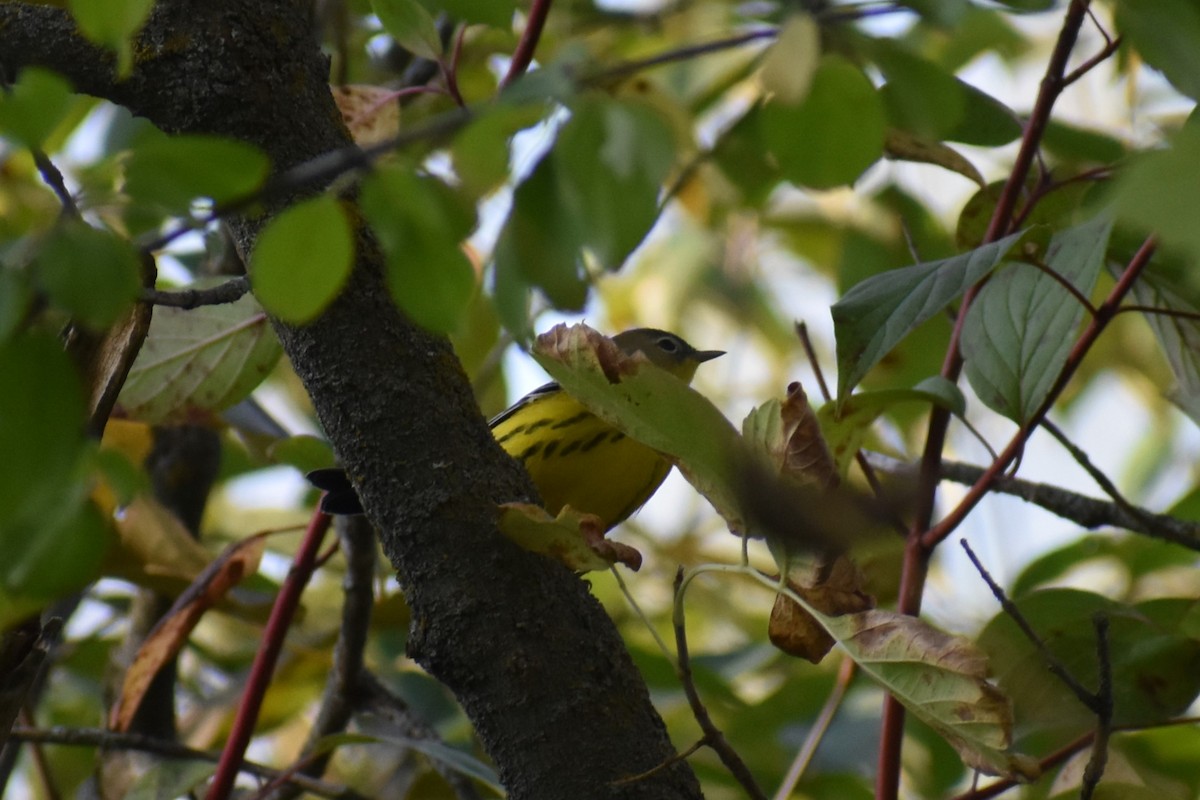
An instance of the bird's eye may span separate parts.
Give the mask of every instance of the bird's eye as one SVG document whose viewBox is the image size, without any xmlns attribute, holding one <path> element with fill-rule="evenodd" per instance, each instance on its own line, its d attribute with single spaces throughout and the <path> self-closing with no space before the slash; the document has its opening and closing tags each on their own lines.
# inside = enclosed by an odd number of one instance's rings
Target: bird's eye
<svg viewBox="0 0 1200 800">
<path fill-rule="evenodd" d="M 658 347 L 665 352 L 670 353 L 676 352 L 679 348 L 677 341 L 670 337 L 661 337 L 657 342 Z"/>
</svg>

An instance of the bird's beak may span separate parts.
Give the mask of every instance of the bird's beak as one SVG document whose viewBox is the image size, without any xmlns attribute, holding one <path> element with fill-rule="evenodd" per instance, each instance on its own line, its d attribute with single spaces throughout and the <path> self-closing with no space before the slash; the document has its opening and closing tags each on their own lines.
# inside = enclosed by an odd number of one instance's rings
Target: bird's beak
<svg viewBox="0 0 1200 800">
<path fill-rule="evenodd" d="M 708 350 L 704 351 L 698 351 L 694 354 L 694 358 L 697 363 L 702 363 L 716 358 L 725 354 L 726 351 L 714 350 Z"/>
</svg>

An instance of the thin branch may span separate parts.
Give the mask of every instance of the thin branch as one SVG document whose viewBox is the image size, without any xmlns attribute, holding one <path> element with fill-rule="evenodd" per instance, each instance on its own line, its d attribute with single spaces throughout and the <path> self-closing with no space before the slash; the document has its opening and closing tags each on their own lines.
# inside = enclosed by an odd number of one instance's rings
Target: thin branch
<svg viewBox="0 0 1200 800">
<path fill-rule="evenodd" d="M 92 747 L 115 750 L 128 750 L 150 753 L 171 759 L 192 760 L 216 763 L 220 757 L 217 753 L 193 749 L 179 743 L 138 734 L 118 733 L 101 729 L 54 727 L 44 729 L 24 727 L 15 727 L 10 733 L 13 739 L 32 743 Z M 293 774 L 289 780 L 305 791 L 321 797 L 350 799 L 355 798 L 361 800 L 363 796 L 349 788 Z M 270 780 L 282 774 L 279 770 L 254 762 L 244 761 L 241 766 L 241 771 Z"/>
<path fill-rule="evenodd" d="M 722 762 L 752 800 L 767 800 L 745 763 L 724 737 L 711 718 L 697 690 L 690 664 L 684 619 L 681 591 L 685 571 L 680 566 L 675 577 L 675 611 L 673 620 L 677 652 L 676 671 L 683 687 L 694 716 L 704 734 L 704 742 L 715 751 Z"/>
<path fill-rule="evenodd" d="M 609 785 L 615 788 L 636 783 L 650 778 L 675 764 L 688 758 L 700 749 L 708 744 L 707 737 L 702 737 L 686 749 L 677 753 L 670 758 L 641 773 L 612 781 Z"/>
<path fill-rule="evenodd" d="M 1096 54 L 1087 60 L 1077 68 L 1065 76 L 1063 80 L 1064 86 L 1068 86 L 1077 81 L 1105 60 L 1112 56 L 1119 48 L 1122 41 L 1121 37 L 1113 38 L 1096 17 L 1089 7 L 1087 14 L 1088 18 L 1096 28 L 1105 41 L 1105 46 Z"/>
<path fill-rule="evenodd" d="M 618 81 L 647 69 L 688 60 L 701 56 L 736 48 L 759 40 L 774 38 L 778 33 L 778 28 L 764 28 L 704 43 L 673 49 L 646 58 L 628 61 L 590 73 L 580 80 L 582 84 L 591 86 L 604 85 Z"/>
<path fill-rule="evenodd" d="M 1141 517 L 1150 518 L 1151 515 L 1136 507 L 1124 497 L 1113 482 L 1091 461 L 1086 452 L 1072 442 L 1060 428 L 1049 420 L 1043 419 L 1040 426 L 1053 436 L 1070 454 L 1076 461 L 1121 510 L 1134 517 Z M 1152 518 L 1142 520 L 1153 524 Z"/>
<path fill-rule="evenodd" d="M 1050 672 L 1069 688 L 1078 700 L 1093 713 L 1101 714 L 1102 706 L 1099 697 L 1081 684 L 1070 672 L 1065 665 L 1049 648 L 1016 605 L 1011 601 L 982 564 L 965 539 L 960 539 L 960 543 L 972 563 L 1006 613 L 1015 623 L 1028 640 L 1035 648 Z"/>
<path fill-rule="evenodd" d="M 466 24 L 460 24 L 454 42 L 449 63 L 439 60 L 439 67 L 445 83 L 447 92 L 453 101 L 460 107 L 465 107 L 466 103 L 459 89 L 458 83 L 457 72 L 466 30 Z"/>
<path fill-rule="evenodd" d="M 263 643 L 254 660 L 231 731 L 207 794 L 207 800 L 225 800 L 229 797 L 249 743 L 257 717 L 285 638 L 298 606 L 300 596 L 312 573 L 314 563 L 323 538 L 330 524 L 330 516 L 319 512 L 315 512 L 270 614 L 263 636 Z"/>
<path fill-rule="evenodd" d="M 352 716 L 359 679 L 364 670 L 364 654 L 371 620 L 374 600 L 373 582 L 377 561 L 376 538 L 373 529 L 364 515 L 338 517 L 335 526 L 346 563 L 346 571 L 343 581 L 344 598 L 340 625 L 332 663 L 315 721 L 309 733 L 300 764 L 293 766 L 298 773 L 316 778 L 324 773 L 332 756 L 331 752 L 318 752 L 319 742 L 323 737 L 344 731 Z M 298 794 L 296 784 L 288 784 L 269 794 L 275 800 L 286 800 Z"/>
<path fill-rule="evenodd" d="M 531 64 L 552 4 L 553 0 L 533 0 L 526 21 L 525 28 L 511 59 L 508 71 L 500 84 L 500 89 L 503 90 L 526 72 Z"/>
<path fill-rule="evenodd" d="M 31 152 L 36 166 L 44 181 L 53 191 L 58 198 L 62 206 L 62 215 L 71 218 L 80 218 L 80 212 L 74 198 L 66 186 L 64 178 L 60 170 L 40 148 L 33 148 Z"/>
<path fill-rule="evenodd" d="M 1200 524 L 1167 515 L 1153 513 L 1135 506 L 1133 514 L 1116 504 L 1070 491 L 1053 485 L 1004 476 L 993 479 L 991 486 L 992 491 L 1015 496 L 1090 530 L 1106 526 L 1116 527 L 1182 546 L 1200 552 Z M 988 470 L 982 467 L 950 461 L 943 461 L 940 478 L 968 486 L 976 484 Z M 894 471 L 892 467 L 873 457 L 876 467 Z"/>
<path fill-rule="evenodd" d="M 238 276 L 213 287 L 202 289 L 163 290 L 152 288 L 141 289 L 140 301 L 150 304 L 173 307 L 189 310 L 202 306 L 233 303 L 249 292 L 250 286 L 247 276 Z"/>
<path fill-rule="evenodd" d="M 1133 304 L 1123 306 L 1117 310 L 1116 314 L 1131 312 L 1138 312 L 1146 314 L 1152 314 L 1183 319 L 1194 322 L 1200 322 L 1200 313 L 1191 311 Z"/>
<path fill-rule="evenodd" d="M 857 673 L 857 664 L 850 658 L 844 658 L 839 668 L 838 674 L 833 690 L 827 698 L 818 716 L 800 748 L 772 800 L 788 800 L 816 752 Z"/>
<path fill-rule="evenodd" d="M 1091 756 L 1084 770 L 1081 785 L 1081 800 L 1091 800 L 1107 765 L 1109 739 L 1112 731 L 1113 697 L 1112 670 L 1108 635 L 1109 629 L 1109 620 L 1105 614 L 1098 612 L 1093 617 L 1093 623 L 1096 636 L 1099 679 L 1096 695 L 1097 703 L 1097 722 Z"/>
</svg>

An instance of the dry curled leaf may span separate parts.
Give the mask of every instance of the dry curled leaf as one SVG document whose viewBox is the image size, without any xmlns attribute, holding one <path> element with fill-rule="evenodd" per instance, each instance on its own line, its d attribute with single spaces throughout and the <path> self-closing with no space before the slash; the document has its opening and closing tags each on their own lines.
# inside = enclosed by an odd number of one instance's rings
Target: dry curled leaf
<svg viewBox="0 0 1200 800">
<path fill-rule="evenodd" d="M 834 617 L 849 613 L 860 612 L 875 608 L 874 598 L 863 590 L 863 574 L 849 557 L 841 555 L 827 564 L 820 565 L 812 579 L 806 582 L 789 580 L 789 587 L 820 612 Z M 789 597 L 779 594 L 776 599 L 770 618 L 768 631 L 771 643 L 784 652 L 818 664 L 833 646 L 836 641 L 809 612 Z"/>
</svg>

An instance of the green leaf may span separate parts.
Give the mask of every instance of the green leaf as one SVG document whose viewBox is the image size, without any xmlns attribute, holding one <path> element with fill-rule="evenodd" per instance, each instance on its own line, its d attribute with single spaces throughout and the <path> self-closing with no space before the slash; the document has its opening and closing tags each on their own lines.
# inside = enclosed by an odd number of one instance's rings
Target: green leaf
<svg viewBox="0 0 1200 800">
<path fill-rule="evenodd" d="M 219 203 L 248 194 L 260 186 L 268 173 L 269 163 L 265 155 L 254 146 L 241 142 L 209 136 L 189 135 L 171 136 L 149 135 L 133 147 L 126 169 L 126 190 L 135 201 L 158 203 L 172 209 L 186 209 L 194 199 L 205 197 Z"/>
<path fill-rule="evenodd" d="M 1128 150 L 1126 146 L 1120 139 L 1103 132 L 1075 126 L 1060 121 L 1050 120 L 1042 140 L 1043 146 L 1059 160 L 1075 162 L 1109 164 L 1122 160 L 1126 157 Z"/>
<path fill-rule="evenodd" d="M 0 346 L 0 415 L 0 451 L 5 455 L 0 461 L 0 530 L 6 529 L 6 523 L 19 518 L 32 519 L 52 508 L 60 494 L 60 487 L 71 483 L 84 449 L 84 404 L 79 379 L 60 345 L 50 336 L 35 335 L 16 337 Z"/>
<path fill-rule="evenodd" d="M 425 738 L 402 738 L 382 736 L 378 740 L 391 743 L 420 752 L 429 758 L 437 761 L 457 772 L 480 782 L 498 793 L 505 792 L 498 776 L 492 768 L 465 752 L 437 740 Z"/>
<path fill-rule="evenodd" d="M 540 104 L 516 105 L 503 103 L 486 109 L 455 137 L 451 150 L 456 174 L 468 191 L 477 196 L 482 196 L 496 188 L 510 177 L 510 147 L 513 136 L 520 131 L 532 127 L 544 118 L 544 109 Z"/>
<path fill-rule="evenodd" d="M 577 198 L 563 191 L 558 162 L 548 153 L 516 189 L 511 210 L 496 247 L 495 257 L 498 282 L 503 274 L 511 286 L 520 283 L 541 289 L 556 307 L 577 310 L 582 308 L 587 296 L 587 286 L 580 269 L 580 252 L 583 246 L 582 213 Z"/>
<path fill-rule="evenodd" d="M 441 39 L 434 19 L 430 12 L 416 0 L 371 0 L 371 7 L 382 23 L 384 28 L 399 44 L 414 55 L 436 61 L 441 57 L 443 51 Z"/>
<path fill-rule="evenodd" d="M 955 78 L 962 92 L 963 112 L 957 124 L 944 135 L 947 140 L 985 147 L 997 147 L 1016 140 L 1022 134 L 1022 124 L 1013 111 L 998 100 L 973 86 Z"/>
<path fill-rule="evenodd" d="M 552 155 L 558 170 L 562 193 L 568 196 L 569 207 L 578 211 L 583 241 L 605 270 L 615 271 L 642 241 L 658 218 L 658 199 L 662 185 L 674 162 L 674 147 L 671 133 L 664 121 L 649 107 L 639 104 L 587 98 L 573 106 L 571 118 L 560 133 Z"/>
<path fill-rule="evenodd" d="M 977 395 L 990 408 L 1024 425 L 1044 402 L 1067 357 L 1086 309 L 1059 281 L 1030 265 L 1014 262 L 999 271 L 978 294 L 964 322 L 961 344 L 966 375 Z M 1046 266 L 1087 298 L 1101 270 L 1113 222 L 1107 214 L 1054 235 L 1047 252 Z"/>
<path fill-rule="evenodd" d="M 964 85 L 953 76 L 934 63 L 908 52 L 885 39 L 875 41 L 872 48 L 874 59 L 888 81 L 879 91 L 890 122 L 894 125 L 926 138 L 940 141 L 957 128 L 963 119 L 966 103 Z"/>
<path fill-rule="evenodd" d="M 281 355 L 281 349 L 265 313 L 250 294 L 233 303 L 205 306 L 190 310 L 161 306 L 155 309 L 149 333 L 117 401 L 130 417 L 152 423 L 186 417 L 191 409 L 219 410 L 233 405 L 245 398 L 267 375 Z M 212 280 L 196 284 L 201 288 Z"/>
<path fill-rule="evenodd" d="M 100 3 L 93 0 L 70 0 L 69 8 L 84 36 L 97 43 L 116 51 L 118 58 L 118 75 L 127 75 L 132 64 L 131 38 L 141 29 L 154 5 L 154 0 L 104 0 Z"/>
<path fill-rule="evenodd" d="M 32 290 L 25 272 L 4 266 L 0 266 L 0 346 L 15 332 L 25 316 L 32 296 Z"/>
<path fill-rule="evenodd" d="M 515 0 L 418 0 L 432 16 L 443 12 L 452 20 L 468 23 L 479 23 L 506 30 L 511 29 L 515 7 Z"/>
<path fill-rule="evenodd" d="M 70 84 L 62 77 L 57 74 L 38 67 L 27 67 L 22 70 L 16 83 L 6 92 L 0 92 L 0 135 L 13 139 L 30 148 L 39 148 L 69 110 L 72 101 Z"/>
<path fill-rule="evenodd" d="M 826 56 L 816 71 L 809 93 L 803 103 L 794 106 L 774 101 L 764 106 L 762 120 L 766 143 L 776 158 L 783 175 L 793 183 L 814 188 L 829 188 L 851 183 L 882 155 L 886 125 L 882 101 L 868 78 L 856 67 L 839 56 Z"/>
<path fill-rule="evenodd" d="M 1174 245 L 1186 251 L 1192 259 L 1200 259 L 1200 226 L 1195 223 L 1200 217 L 1200 197 L 1194 190 L 1200 183 L 1200 124 L 1187 124 L 1174 138 L 1169 148 L 1149 153 L 1136 160 L 1117 177 L 1115 195 L 1118 214 L 1122 219 L 1159 234 L 1164 244 Z"/>
<path fill-rule="evenodd" d="M 52 494 L 55 503 L 49 505 L 34 519 L 25 519 L 23 525 L 0 524 L 0 545 L 6 557 L 0 561 L 0 628 L 5 628 L 58 599 L 78 591 L 100 577 L 103 558 L 111 543 L 109 527 L 94 505 L 87 503 L 80 492 L 68 490 Z"/>
<path fill-rule="evenodd" d="M 1152 724 L 1182 712 L 1200 692 L 1200 643 L 1179 631 L 1195 601 L 1188 599 L 1164 599 L 1133 605 L 1124 605 L 1092 593 L 1066 589 L 1050 589 L 1029 594 L 1014 601 L 1040 638 L 1080 683 L 1092 690 L 1097 686 L 1097 651 L 1092 618 L 1099 613 L 1109 618 L 1109 655 L 1114 693 L 1114 726 Z M 1008 615 L 1000 612 L 979 636 L 979 643 L 990 655 L 998 684 L 1011 696 L 1017 718 L 1028 728 L 1072 735 L 1094 727 L 1094 717 L 1047 668 L 1044 660 Z"/>
<path fill-rule="evenodd" d="M 821 47 L 819 26 L 811 14 L 799 13 L 789 16 L 782 26 L 774 41 L 763 56 L 760 80 L 765 90 L 775 96 L 779 101 L 790 104 L 798 104 L 806 98 L 811 87 L 813 77 L 820 61 Z"/>
<path fill-rule="evenodd" d="M 404 168 L 390 167 L 377 171 L 365 180 L 362 188 L 361 205 L 387 256 L 389 289 L 398 306 L 418 324 L 438 332 L 449 332 L 458 329 L 477 286 L 475 271 L 462 249 L 462 243 L 473 227 L 475 220 L 472 208 L 457 197 L 449 187 L 434 178 L 421 178 Z"/>
<path fill-rule="evenodd" d="M 348 278 L 354 262 L 355 249 L 353 229 L 336 197 L 324 194 L 298 203 L 282 212 L 269 222 L 259 235 L 252 252 L 250 274 L 255 295 L 270 313 L 292 324 L 303 324 L 316 318 L 334 299 Z"/>
<path fill-rule="evenodd" d="M 1196 424 L 1200 426 L 1200 322 L 1197 317 L 1200 311 L 1167 283 L 1151 272 L 1146 272 L 1133 286 L 1133 297 L 1137 304 L 1181 313 L 1177 315 L 1145 313 L 1144 317 L 1158 340 L 1176 381 L 1168 395 Z"/>
<path fill-rule="evenodd" d="M 56 599 L 77 590 L 99 576 L 100 559 L 109 544 L 106 526 L 95 508 L 87 502 L 88 482 L 84 469 L 90 449 L 83 434 L 85 408 L 80 384 L 72 364 L 54 337 L 35 335 L 16 337 L 0 346 L 0 417 L 0 450 L 6 455 L 0 462 L 0 561 L 0 628 L 5 628 Z"/>
<path fill-rule="evenodd" d="M 1055 7 L 1058 0 L 997 0 L 998 3 L 1007 7 L 1016 12 L 1035 13 L 1049 10 Z"/>
<path fill-rule="evenodd" d="M 309 435 L 296 435 L 281 439 L 271 444 L 267 450 L 268 457 L 274 462 L 294 466 L 303 474 L 319 469 L 337 466 L 337 460 L 329 443 L 320 437 Z"/>
<path fill-rule="evenodd" d="M 72 316 L 91 328 L 102 329 L 116 321 L 135 299 L 141 287 L 139 258 L 130 242 L 109 231 L 95 228 L 77 220 L 68 220 L 53 230 L 43 243 L 36 260 L 39 283 L 55 303 L 67 310 Z"/>
<path fill-rule="evenodd" d="M 916 402 L 944 408 L 961 417 L 965 414 L 965 399 L 958 387 L 939 375 L 924 381 L 913 389 L 891 389 L 855 393 L 841 402 L 825 403 L 817 413 L 823 435 L 837 465 L 838 473 L 844 477 L 875 421 L 898 405 Z"/>
<path fill-rule="evenodd" d="M 996 266 L 1023 235 L 1019 232 L 992 243 L 950 258 L 881 273 L 859 283 L 844 295 L 832 308 L 836 337 L 839 374 L 838 400 L 843 403 L 851 390 L 874 365 L 894 348 L 906 335 L 923 322 L 938 313 Z"/>
<path fill-rule="evenodd" d="M 1196 47 L 1200 39 L 1200 7 L 1191 0 L 1122 0 L 1117 5 L 1116 21 L 1118 29 L 1132 44 L 1149 64 L 1163 73 L 1176 89 L 1193 99 L 1200 99 L 1200 50 Z"/>
</svg>

